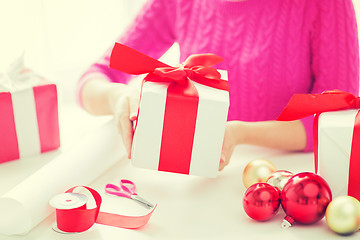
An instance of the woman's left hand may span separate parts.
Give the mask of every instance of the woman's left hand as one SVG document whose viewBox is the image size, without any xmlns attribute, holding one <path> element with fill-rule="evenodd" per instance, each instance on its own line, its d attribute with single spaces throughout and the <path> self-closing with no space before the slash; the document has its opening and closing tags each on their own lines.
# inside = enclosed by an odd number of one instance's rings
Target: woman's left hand
<svg viewBox="0 0 360 240">
<path fill-rule="evenodd" d="M 220 171 L 221 171 L 229 164 L 232 153 L 235 146 L 236 145 L 235 138 L 234 134 L 235 134 L 233 127 L 234 127 L 232 123 L 233 122 L 227 122 L 226 124 L 224 137 L 221 155 L 220 159 L 219 170 Z"/>
<path fill-rule="evenodd" d="M 307 137 L 304 124 L 299 120 L 285 122 L 279 121 L 266 121 L 254 122 L 234 121 L 230 121 L 226 123 L 224 138 L 220 160 L 219 171 L 223 170 L 229 163 L 234 147 L 239 144 L 246 144 L 290 151 L 302 151 L 305 149 L 307 142 Z"/>
</svg>

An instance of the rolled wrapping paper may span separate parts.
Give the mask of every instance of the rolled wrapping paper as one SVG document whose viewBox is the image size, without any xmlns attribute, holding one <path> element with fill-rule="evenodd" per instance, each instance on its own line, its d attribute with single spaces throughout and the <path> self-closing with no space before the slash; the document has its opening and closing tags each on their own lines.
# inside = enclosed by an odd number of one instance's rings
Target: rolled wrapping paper
<svg viewBox="0 0 360 240">
<path fill-rule="evenodd" d="M 156 206 L 148 213 L 142 216 L 127 216 L 110 213 L 102 212 L 99 211 L 101 206 L 102 199 L 99 193 L 93 189 L 85 186 L 78 186 L 70 189 L 64 193 L 56 196 L 50 200 L 50 205 L 56 209 L 56 216 L 57 228 L 61 231 L 69 233 L 82 232 L 88 230 L 95 223 L 116 227 L 132 229 L 139 228 L 147 224 Z M 95 202 L 94 206 L 88 203 L 86 195 L 75 193 L 75 190 L 85 188 L 90 194 L 90 198 L 94 200 Z"/>
<path fill-rule="evenodd" d="M 72 148 L 58 156 L 4 195 L 0 197 L 0 234 L 11 235 L 25 234 L 51 214 L 54 210 L 49 204 L 49 200 L 60 192 L 64 192 L 71 187 L 75 185 L 88 185 L 125 155 L 125 152 L 121 146 L 121 140 L 113 121 L 109 121 L 78 141 Z"/>
</svg>

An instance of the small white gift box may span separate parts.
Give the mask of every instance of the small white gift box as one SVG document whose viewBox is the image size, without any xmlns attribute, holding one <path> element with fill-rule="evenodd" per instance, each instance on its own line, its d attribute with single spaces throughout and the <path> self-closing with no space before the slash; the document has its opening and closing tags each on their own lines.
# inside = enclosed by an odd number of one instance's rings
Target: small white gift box
<svg viewBox="0 0 360 240">
<path fill-rule="evenodd" d="M 324 178 L 328 183 L 332 191 L 333 197 L 344 195 L 350 195 L 359 199 L 360 185 L 360 158 L 358 158 L 360 149 L 360 142 L 358 141 L 360 133 L 354 126 L 360 117 L 358 116 L 359 110 L 348 110 L 325 112 L 320 114 L 318 122 L 318 174 Z"/>
<path fill-rule="evenodd" d="M 12 65 L 11 69 L 0 77 L 0 163 L 9 161 L 56 149 L 60 146 L 58 115 L 58 106 L 56 85 L 49 82 L 25 67 L 21 58 Z"/>
</svg>

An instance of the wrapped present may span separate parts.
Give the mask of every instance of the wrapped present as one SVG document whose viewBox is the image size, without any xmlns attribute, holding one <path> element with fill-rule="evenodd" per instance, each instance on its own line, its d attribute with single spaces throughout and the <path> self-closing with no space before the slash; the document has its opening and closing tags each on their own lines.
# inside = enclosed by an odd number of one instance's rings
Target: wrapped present
<svg viewBox="0 0 360 240">
<path fill-rule="evenodd" d="M 220 78 L 227 78 L 226 71 L 221 75 L 219 71 L 210 67 L 221 61 L 221 58 L 213 54 L 202 54 L 190 56 L 183 65 L 177 68 L 169 66 L 121 44 L 116 43 L 113 49 L 110 60 L 110 67 L 131 74 L 149 74 L 143 79 L 138 115 L 133 139 L 131 160 L 134 166 L 163 171 L 209 177 L 215 177 L 218 170 L 229 104 L 228 81 Z"/>
<path fill-rule="evenodd" d="M 0 79 L 0 163 L 1 163 L 44 152 L 51 150 L 56 149 L 60 146 L 59 131 L 57 94 L 56 85 L 50 83 L 43 78 L 23 66 L 23 61 L 20 59 L 10 67 L 9 71 L 1 74 Z"/>
<path fill-rule="evenodd" d="M 314 143 L 315 171 L 328 182 L 334 197 L 342 195 L 350 195 L 360 200 L 360 116 L 359 112 L 360 104 L 360 98 L 348 93 L 337 90 L 327 91 L 321 94 L 295 94 L 277 120 L 296 120 L 308 116 L 312 114 L 316 114 L 314 120 Z"/>
</svg>

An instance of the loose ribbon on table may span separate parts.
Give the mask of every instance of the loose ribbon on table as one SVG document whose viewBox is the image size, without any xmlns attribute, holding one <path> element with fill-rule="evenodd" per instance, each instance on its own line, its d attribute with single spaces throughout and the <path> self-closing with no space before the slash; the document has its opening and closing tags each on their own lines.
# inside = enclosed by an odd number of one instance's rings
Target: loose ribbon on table
<svg viewBox="0 0 360 240">
<path fill-rule="evenodd" d="M 193 81 L 220 90 L 229 91 L 229 87 L 228 82 L 220 78 L 220 73 L 211 67 L 224 60 L 215 54 L 198 54 L 192 55 L 179 67 L 172 67 L 137 51 L 120 43 L 116 43 L 111 54 L 109 67 L 129 74 L 148 74 L 144 79 L 142 84 L 147 81 L 156 82 L 171 82 L 167 90 L 166 102 L 159 162 L 158 170 L 163 171 L 189 174 L 193 142 L 198 109 L 199 95 Z M 174 136 L 175 136 L 182 141 L 174 141 Z"/>
<path fill-rule="evenodd" d="M 81 187 L 86 189 L 90 192 L 96 203 L 96 207 L 91 209 L 87 209 L 86 203 L 78 208 L 70 209 L 56 209 L 56 220 L 58 229 L 65 232 L 82 232 L 87 230 L 91 227 L 96 223 L 111 226 L 122 228 L 133 229 L 139 228 L 147 224 L 152 214 L 156 207 L 149 213 L 143 216 L 126 216 L 103 212 L 99 212 L 102 200 L 100 194 L 93 189 L 85 186 L 76 186 L 66 191 L 66 193 L 71 193 L 77 188 Z"/>
<path fill-rule="evenodd" d="M 326 91 L 320 94 L 294 94 L 285 108 L 277 119 L 280 121 L 290 121 L 300 119 L 315 114 L 313 131 L 314 143 L 315 173 L 318 169 L 318 122 L 320 114 L 324 112 L 331 111 L 353 109 L 360 109 L 360 98 L 350 93 L 337 90 L 332 90 L 330 91 Z M 358 176 L 360 169 L 360 112 L 358 112 L 355 119 L 350 159 L 349 176 L 348 194 L 360 200 L 360 179 Z"/>
</svg>

